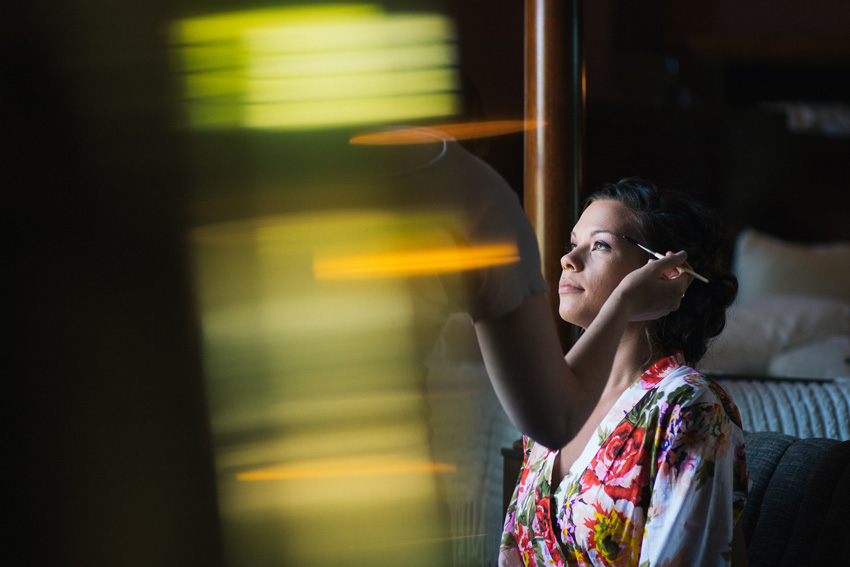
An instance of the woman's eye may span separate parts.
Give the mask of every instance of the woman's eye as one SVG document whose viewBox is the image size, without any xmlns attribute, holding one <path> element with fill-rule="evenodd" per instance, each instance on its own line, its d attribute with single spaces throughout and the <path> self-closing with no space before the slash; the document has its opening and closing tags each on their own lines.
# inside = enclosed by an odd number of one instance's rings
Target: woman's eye
<svg viewBox="0 0 850 567">
<path fill-rule="evenodd" d="M 608 244 L 602 241 L 595 241 L 592 247 L 592 250 L 610 250 L 611 248 Z"/>
<path fill-rule="evenodd" d="M 577 248 L 577 244 L 572 242 L 568 244 L 567 248 L 567 252 L 569 252 Z"/>
</svg>

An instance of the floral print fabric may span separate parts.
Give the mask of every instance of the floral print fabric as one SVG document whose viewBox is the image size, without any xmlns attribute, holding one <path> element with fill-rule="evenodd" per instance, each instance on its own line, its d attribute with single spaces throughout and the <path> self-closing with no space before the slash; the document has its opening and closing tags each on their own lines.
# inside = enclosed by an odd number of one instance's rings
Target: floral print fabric
<svg viewBox="0 0 850 567">
<path fill-rule="evenodd" d="M 733 528 L 744 506 L 748 485 L 743 434 L 737 409 L 722 388 L 685 365 L 681 353 L 660 361 L 624 392 L 597 428 L 593 437 L 557 487 L 551 487 L 552 468 L 558 453 L 524 437 L 524 463 L 507 513 L 498 563 L 501 567 L 562 566 L 722 566 L 730 563 Z"/>
</svg>

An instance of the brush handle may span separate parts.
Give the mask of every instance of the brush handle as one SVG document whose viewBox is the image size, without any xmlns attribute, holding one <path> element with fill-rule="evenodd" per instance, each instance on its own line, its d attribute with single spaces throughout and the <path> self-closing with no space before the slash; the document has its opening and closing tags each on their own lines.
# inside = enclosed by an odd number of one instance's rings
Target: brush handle
<svg viewBox="0 0 850 567">
<path fill-rule="evenodd" d="M 631 244 L 643 250 L 658 259 L 663 259 L 665 256 L 650 249 L 628 236 L 621 237 Z M 684 267 L 679 267 L 680 270 L 691 275 L 695 278 L 705 283 L 709 283 L 708 279 L 698 274 L 692 270 Z"/>
<path fill-rule="evenodd" d="M 708 279 L 690 269 L 685 267 L 681 267 L 677 268 L 684 272 L 689 274 L 695 278 L 705 283 L 709 283 Z M 650 250 L 643 246 L 639 245 L 640 247 L 654 256 L 658 259 L 663 259 L 665 256 L 659 253 Z"/>
<path fill-rule="evenodd" d="M 703 276 L 697 273 L 690 269 L 682 267 L 678 268 L 680 269 L 687 273 L 691 275 L 695 278 L 705 283 L 709 283 L 709 280 Z"/>
</svg>

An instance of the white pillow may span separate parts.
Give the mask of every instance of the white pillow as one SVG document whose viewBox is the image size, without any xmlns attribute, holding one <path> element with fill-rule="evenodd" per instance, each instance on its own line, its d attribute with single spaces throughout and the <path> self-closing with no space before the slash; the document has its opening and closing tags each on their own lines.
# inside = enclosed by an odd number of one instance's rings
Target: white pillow
<svg viewBox="0 0 850 567">
<path fill-rule="evenodd" d="M 768 365 L 767 374 L 777 376 L 789 376 L 823 378 L 850 377 L 850 335 L 836 335 L 783 353 L 773 358 Z"/>
<path fill-rule="evenodd" d="M 850 242 L 838 242 L 810 245 L 785 241 L 749 228 L 741 232 L 736 241 L 733 259 L 733 269 L 739 281 L 738 303 L 745 303 L 756 298 L 772 294 L 795 294 L 825 296 L 850 303 Z"/>
<path fill-rule="evenodd" d="M 710 345 L 706 354 L 699 364 L 700 369 L 709 372 L 752 374 L 766 374 L 771 360 L 780 353 L 816 342 L 834 335 L 850 335 L 850 303 L 824 297 L 797 295 L 772 295 L 744 303 L 736 303 L 728 311 L 726 328 Z"/>
</svg>

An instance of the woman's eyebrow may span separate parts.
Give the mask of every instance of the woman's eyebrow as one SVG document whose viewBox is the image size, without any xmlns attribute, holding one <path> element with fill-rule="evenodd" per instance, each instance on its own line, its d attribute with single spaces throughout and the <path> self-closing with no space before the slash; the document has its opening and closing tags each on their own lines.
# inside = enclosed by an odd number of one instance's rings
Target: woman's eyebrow
<svg viewBox="0 0 850 567">
<path fill-rule="evenodd" d="M 616 233 L 610 230 L 600 229 L 595 230 L 591 231 L 590 236 L 594 236 L 601 233 L 605 233 L 610 234 L 616 238 L 618 238 L 621 236 Z M 575 232 L 574 231 L 570 233 L 570 238 L 575 238 L 576 236 Z"/>
<path fill-rule="evenodd" d="M 592 237 L 593 236 L 602 233 L 607 233 L 618 238 L 619 238 L 619 235 L 609 230 L 599 229 L 591 232 Z"/>
</svg>

